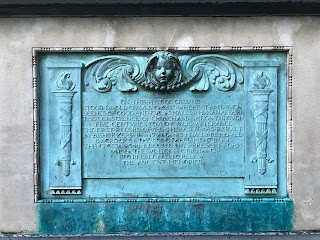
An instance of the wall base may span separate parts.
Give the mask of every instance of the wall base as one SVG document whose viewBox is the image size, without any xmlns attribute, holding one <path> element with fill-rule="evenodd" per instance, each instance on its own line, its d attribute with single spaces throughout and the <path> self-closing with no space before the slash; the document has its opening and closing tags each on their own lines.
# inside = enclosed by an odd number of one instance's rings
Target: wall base
<svg viewBox="0 0 320 240">
<path fill-rule="evenodd" d="M 99 203 L 95 202 L 79 203 L 38 203 L 37 206 L 39 211 L 40 225 L 39 233 L 54 234 L 75 234 L 98 233 L 162 232 L 209 232 L 213 231 L 222 232 L 247 231 L 251 232 L 266 231 L 292 231 L 293 207 L 293 201 L 273 202 L 260 202 L 250 201 L 244 202 L 177 202 L 108 202 Z"/>
</svg>

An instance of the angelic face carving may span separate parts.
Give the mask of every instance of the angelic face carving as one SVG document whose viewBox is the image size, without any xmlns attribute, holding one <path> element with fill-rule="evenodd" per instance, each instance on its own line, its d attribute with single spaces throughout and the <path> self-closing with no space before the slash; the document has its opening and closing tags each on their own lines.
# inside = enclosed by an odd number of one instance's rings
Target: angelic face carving
<svg viewBox="0 0 320 240">
<path fill-rule="evenodd" d="M 178 58 L 171 53 L 165 51 L 161 51 L 153 54 L 149 59 L 147 65 L 146 72 L 147 82 L 149 85 L 150 89 L 161 90 L 169 90 L 178 83 L 180 82 L 181 78 L 181 71 L 179 62 Z"/>
<path fill-rule="evenodd" d="M 160 58 L 157 63 L 155 67 L 155 78 L 160 84 L 161 85 L 165 85 L 171 80 L 174 68 L 175 67 L 173 63 L 166 59 L 162 58 Z"/>
</svg>

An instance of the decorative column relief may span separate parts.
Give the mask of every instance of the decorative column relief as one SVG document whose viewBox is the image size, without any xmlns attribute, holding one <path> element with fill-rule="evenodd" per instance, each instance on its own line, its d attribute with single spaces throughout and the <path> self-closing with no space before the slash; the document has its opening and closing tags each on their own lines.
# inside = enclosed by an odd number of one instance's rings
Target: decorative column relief
<svg viewBox="0 0 320 240">
<path fill-rule="evenodd" d="M 60 129 L 60 156 L 56 163 L 58 166 L 62 166 L 62 172 L 65 177 L 70 175 L 71 151 L 72 153 L 71 143 L 72 137 L 71 139 L 72 132 L 71 134 L 72 114 L 72 101 L 74 94 L 77 92 L 72 90 L 76 87 L 71 79 L 70 81 L 70 73 L 63 72 L 58 75 L 56 82 L 56 88 L 57 90 L 53 92 L 58 102 L 59 111 Z"/>
<path fill-rule="evenodd" d="M 43 141 L 48 141 L 48 150 L 47 148 L 49 162 L 48 167 L 50 195 L 82 195 L 82 168 L 81 145 L 81 124 L 79 124 L 81 117 L 81 78 L 82 64 L 75 62 L 56 62 L 52 61 L 45 66 L 48 68 L 47 78 L 43 81 L 50 90 L 46 93 L 48 110 L 43 113 L 44 122 L 48 129 L 48 135 L 43 137 Z"/>
<path fill-rule="evenodd" d="M 246 195 L 278 195 L 278 166 L 279 152 L 279 143 L 278 135 L 279 133 L 279 121 L 278 102 L 279 88 L 278 83 L 279 61 L 249 61 L 244 63 L 245 70 L 245 79 L 248 79 L 246 87 L 247 96 L 245 100 L 247 108 L 246 121 L 246 148 L 245 153 L 246 157 L 245 166 L 245 185 L 244 189 Z"/>
<path fill-rule="evenodd" d="M 250 89 L 250 91 L 253 95 L 254 103 L 254 111 L 255 127 L 256 149 L 256 156 L 253 160 L 253 162 L 258 162 L 258 171 L 261 175 L 265 174 L 266 170 L 266 162 L 270 163 L 274 161 L 269 158 L 267 152 L 268 123 L 269 96 L 273 90 L 268 88 L 270 85 L 270 81 L 269 77 L 262 72 L 258 72 L 254 80 L 253 89 Z"/>
</svg>

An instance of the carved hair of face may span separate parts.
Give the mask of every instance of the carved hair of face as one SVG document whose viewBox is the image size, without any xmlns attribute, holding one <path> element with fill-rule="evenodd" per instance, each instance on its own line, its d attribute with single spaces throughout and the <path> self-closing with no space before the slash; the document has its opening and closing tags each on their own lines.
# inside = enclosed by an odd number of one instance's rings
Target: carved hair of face
<svg viewBox="0 0 320 240">
<path fill-rule="evenodd" d="M 156 86 L 171 86 L 178 82 L 179 78 L 180 69 L 178 59 L 172 54 L 168 52 L 158 52 L 153 55 L 149 61 L 147 72 L 148 80 L 149 78 L 150 83 Z"/>
</svg>

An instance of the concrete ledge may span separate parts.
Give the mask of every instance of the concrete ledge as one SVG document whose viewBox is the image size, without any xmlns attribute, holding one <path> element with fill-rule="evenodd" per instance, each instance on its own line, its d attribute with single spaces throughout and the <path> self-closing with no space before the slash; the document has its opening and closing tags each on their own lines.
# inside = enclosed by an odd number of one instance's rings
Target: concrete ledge
<svg viewBox="0 0 320 240">
<path fill-rule="evenodd" d="M 273 240 L 278 239 L 291 240 L 316 240 L 320 238 L 320 232 L 271 232 L 249 233 L 230 233 L 227 232 L 223 233 L 183 233 L 161 234 L 95 234 L 73 235 L 38 235 L 8 234 L 0 235 L 0 240 L 21 240 L 25 239 L 40 240 L 46 239 L 55 240 L 94 240 L 92 239 L 101 240 L 217 240 L 257 240 L 255 239 L 264 240 Z"/>
</svg>

